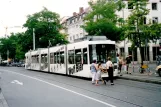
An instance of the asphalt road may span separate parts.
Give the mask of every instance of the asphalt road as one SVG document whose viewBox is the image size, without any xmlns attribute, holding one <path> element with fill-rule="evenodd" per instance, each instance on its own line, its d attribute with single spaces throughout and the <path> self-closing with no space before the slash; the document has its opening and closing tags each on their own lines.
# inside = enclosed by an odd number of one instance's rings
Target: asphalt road
<svg viewBox="0 0 161 107">
<path fill-rule="evenodd" d="M 106 86 L 101 83 L 100 82 L 100 86 L 91 85 L 91 81 L 75 78 L 68 77 L 59 75 L 45 73 L 41 72 L 25 70 L 24 68 L 20 67 L 21 68 L 15 67 L 0 67 L 0 77 L 1 75 L 0 85 L 2 88 L 2 92 L 9 106 L 10 107 L 161 107 L 161 85 L 132 81 L 128 80 L 124 80 L 118 79 L 114 81 L 115 85 L 111 86 L 109 82 Z"/>
</svg>

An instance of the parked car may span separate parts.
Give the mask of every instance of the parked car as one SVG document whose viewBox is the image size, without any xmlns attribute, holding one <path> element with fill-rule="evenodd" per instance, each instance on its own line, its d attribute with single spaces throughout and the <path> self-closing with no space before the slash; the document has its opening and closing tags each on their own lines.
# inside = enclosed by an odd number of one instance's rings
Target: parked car
<svg viewBox="0 0 161 107">
<path fill-rule="evenodd" d="M 22 62 L 15 62 L 11 63 L 11 66 L 20 67 L 24 66 Z"/>
</svg>

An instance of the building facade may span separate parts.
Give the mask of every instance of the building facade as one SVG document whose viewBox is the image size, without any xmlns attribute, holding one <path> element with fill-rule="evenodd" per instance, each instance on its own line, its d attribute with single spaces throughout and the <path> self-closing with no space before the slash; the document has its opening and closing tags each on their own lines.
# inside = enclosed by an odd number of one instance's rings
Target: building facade
<svg viewBox="0 0 161 107">
<path fill-rule="evenodd" d="M 88 9 L 88 8 L 85 9 L 82 7 L 79 8 L 79 13 L 73 12 L 73 16 L 72 16 L 68 18 L 60 24 L 64 25 L 62 26 L 65 28 L 61 31 L 64 32 L 68 35 L 67 41 L 68 40 L 70 42 L 74 42 L 75 39 L 81 38 L 86 35 L 87 35 L 87 34 L 83 28 L 80 26 L 84 25 L 84 23 L 83 19 L 87 13 Z"/>
<path fill-rule="evenodd" d="M 150 10 L 149 13 L 144 20 L 144 23 L 147 24 L 148 24 L 150 20 L 151 23 L 161 23 L 161 0 L 148 0 L 147 10 L 148 9 Z M 142 48 L 143 52 L 142 50 L 141 54 L 144 61 L 149 61 L 151 62 L 156 61 L 156 55 L 160 54 L 159 53 L 159 40 L 155 43 L 152 42 L 148 43 L 148 47 L 143 46 Z M 126 38 L 126 40 L 121 42 L 117 44 L 118 52 L 119 53 L 122 55 L 132 55 L 132 51 L 130 49 L 131 45 L 130 40 L 129 42 Z M 134 8 L 130 7 L 130 2 L 127 1 L 129 0 L 124 0 L 124 1 L 126 5 L 125 9 L 121 10 L 123 11 L 117 12 L 117 14 L 118 16 L 124 18 L 126 20 L 130 14 L 132 9 Z M 140 52 L 139 48 L 135 48 L 137 49 L 133 50 L 134 61 L 140 62 Z"/>
<path fill-rule="evenodd" d="M 68 17 L 64 22 L 63 20 L 62 25 L 65 27 L 63 28 L 65 29 L 61 30 L 67 34 L 68 34 L 68 38 L 67 38 L 69 42 L 74 42 L 74 40 L 82 37 L 88 34 L 80 27 L 84 24 L 84 23 L 83 19 L 86 14 L 90 11 L 90 8 L 83 9 L 81 6 L 78 13 L 74 12 L 73 15 L 74 16 Z M 148 24 L 150 20 L 153 23 L 161 23 L 161 0 L 148 0 L 148 4 L 147 7 L 150 11 L 148 15 L 146 17 L 144 21 L 145 24 Z M 140 52 L 139 48 L 134 49 L 133 51 L 130 49 L 131 45 L 130 40 L 129 42 L 127 38 L 126 40 L 118 43 L 116 45 L 118 53 L 122 55 L 123 56 L 132 55 L 132 52 L 135 60 L 133 61 L 140 62 L 141 56 L 140 57 Z M 152 62 L 156 60 L 156 55 L 160 54 L 159 53 L 159 40 L 155 43 L 152 42 L 148 43 L 148 47 L 145 48 L 143 45 L 142 50 L 141 54 L 144 61 L 148 61 Z M 130 6 L 130 2 L 127 2 L 130 0 L 123 0 L 126 5 L 126 7 L 121 11 L 116 13 L 118 16 L 123 18 L 126 20 L 130 14 L 132 9 L 134 9 Z M 98 0 L 87 0 L 90 1 L 96 2 Z"/>
</svg>

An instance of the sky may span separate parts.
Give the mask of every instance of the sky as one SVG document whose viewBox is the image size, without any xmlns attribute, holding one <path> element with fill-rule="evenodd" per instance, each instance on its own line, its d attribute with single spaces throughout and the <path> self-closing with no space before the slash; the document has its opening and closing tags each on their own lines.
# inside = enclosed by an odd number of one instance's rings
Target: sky
<svg viewBox="0 0 161 107">
<path fill-rule="evenodd" d="M 58 13 L 61 17 L 66 16 L 72 16 L 73 12 L 79 12 L 79 7 L 88 7 L 88 1 L 90 0 L 0 0 L 0 37 L 4 37 L 5 33 L 10 34 L 10 32 L 21 32 L 25 30 L 26 29 L 22 29 L 22 25 L 26 22 L 26 16 L 33 13 L 41 11 L 43 8 L 44 7 L 45 7 L 54 12 Z M 5 27 L 8 27 L 7 32 L 6 31 Z M 17 26 L 19 27 L 16 27 Z"/>
</svg>

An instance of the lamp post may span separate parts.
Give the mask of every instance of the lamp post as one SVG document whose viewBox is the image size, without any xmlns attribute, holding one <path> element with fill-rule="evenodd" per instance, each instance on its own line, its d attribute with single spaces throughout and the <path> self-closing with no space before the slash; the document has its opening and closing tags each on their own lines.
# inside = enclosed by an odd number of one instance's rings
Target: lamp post
<svg viewBox="0 0 161 107">
<path fill-rule="evenodd" d="M 9 50 L 7 48 L 7 66 L 9 63 Z"/>
<path fill-rule="evenodd" d="M 35 50 L 35 28 L 33 28 L 33 50 Z"/>
<path fill-rule="evenodd" d="M 126 47 L 126 42 L 125 44 L 126 40 L 125 35 L 124 36 L 124 59 L 126 56 L 126 51 L 125 53 Z M 123 17 L 123 26 L 124 24 L 124 8 L 122 9 Z"/>
</svg>

